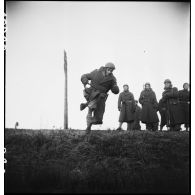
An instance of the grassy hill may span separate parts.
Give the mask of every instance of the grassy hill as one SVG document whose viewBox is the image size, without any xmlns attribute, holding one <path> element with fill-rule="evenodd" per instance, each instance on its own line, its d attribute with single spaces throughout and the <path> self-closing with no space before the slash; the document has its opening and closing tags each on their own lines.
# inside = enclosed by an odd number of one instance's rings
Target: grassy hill
<svg viewBox="0 0 195 195">
<path fill-rule="evenodd" d="M 116 193 L 189 193 L 189 157 L 190 153 L 189 142 L 189 132 L 158 132 L 134 131 L 130 132 L 102 131 L 93 131 L 89 136 L 85 136 L 84 131 L 72 130 L 62 131 L 64 130 L 53 130 L 47 131 L 41 130 L 37 131 L 29 130 L 21 130 L 5 129 L 5 146 L 7 150 L 5 157 L 8 161 L 5 165 L 5 192 L 23 192 L 80 193 L 99 193 L 103 192 Z"/>
</svg>

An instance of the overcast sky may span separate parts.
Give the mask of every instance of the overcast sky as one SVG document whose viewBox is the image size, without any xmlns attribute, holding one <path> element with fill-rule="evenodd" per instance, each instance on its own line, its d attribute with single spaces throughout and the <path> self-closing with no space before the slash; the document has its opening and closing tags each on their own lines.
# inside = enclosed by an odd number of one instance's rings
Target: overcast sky
<svg viewBox="0 0 195 195">
<path fill-rule="evenodd" d="M 67 53 L 68 65 L 68 85 L 69 127 L 79 129 L 85 129 L 87 109 L 81 112 L 79 108 L 81 102 L 85 102 L 83 95 L 83 86 L 80 81 L 80 76 L 104 65 L 108 62 L 113 62 L 116 66 L 114 73 L 121 91 L 123 84 L 129 84 L 130 90 L 134 95 L 137 100 L 145 82 L 150 82 L 153 89 L 156 93 L 158 101 L 163 93 L 164 80 L 168 78 L 172 81 L 173 85 L 181 89 L 184 82 L 189 82 L 189 45 L 190 7 L 189 3 L 163 2 L 45 2 L 13 2 L 9 1 L 7 4 L 7 20 L 8 24 L 7 39 L 6 68 L 6 127 L 14 127 L 15 122 L 18 121 L 21 128 L 51 128 L 54 126 L 58 128 L 63 127 L 64 97 L 64 84 L 63 51 L 65 49 Z M 115 95 L 110 92 L 106 105 L 106 111 L 104 116 L 103 125 L 93 126 L 98 129 L 117 128 L 119 113 L 117 107 L 118 95 Z"/>
</svg>

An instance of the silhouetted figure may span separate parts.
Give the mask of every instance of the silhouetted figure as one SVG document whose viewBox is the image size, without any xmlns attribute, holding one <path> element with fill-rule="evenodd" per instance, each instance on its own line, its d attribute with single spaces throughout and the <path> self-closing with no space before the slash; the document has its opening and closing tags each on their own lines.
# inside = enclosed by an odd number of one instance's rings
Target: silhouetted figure
<svg viewBox="0 0 195 195">
<path fill-rule="evenodd" d="M 126 83 L 124 86 L 123 84 L 123 92 L 120 93 L 118 100 L 118 110 L 120 111 L 119 122 L 119 128 L 118 126 L 117 130 L 122 130 L 122 126 L 123 122 L 127 122 L 127 130 L 133 130 L 133 126 L 135 115 L 135 107 L 134 94 L 129 91 L 129 87 Z"/>
<path fill-rule="evenodd" d="M 88 107 L 87 122 L 86 134 L 90 133 L 92 125 L 101 124 L 103 123 L 103 117 L 105 110 L 105 103 L 107 99 L 108 95 L 108 91 L 111 90 L 114 94 L 118 94 L 119 93 L 119 89 L 117 85 L 116 79 L 113 74 L 114 68 L 115 70 L 115 65 L 112 63 L 108 63 L 103 67 L 98 68 L 100 69 L 96 69 L 90 73 L 82 75 L 81 80 L 85 88 L 84 93 L 84 97 L 85 97 L 87 101 L 86 105 L 82 104 L 81 103 L 80 109 L 82 110 L 86 108 L 84 107 Z M 89 80 L 90 82 L 90 87 L 86 89 L 86 85 L 89 84 Z"/>
<path fill-rule="evenodd" d="M 179 97 L 178 90 L 176 87 L 173 87 L 171 81 L 168 79 L 167 78 L 164 82 L 165 88 L 164 86 L 164 91 L 162 94 L 162 101 L 166 106 L 166 122 L 167 128 L 168 128 L 172 131 L 180 131 L 181 129 L 180 125 L 184 123 L 184 119 L 179 101 Z"/>
<path fill-rule="evenodd" d="M 145 89 L 141 92 L 140 96 L 139 101 L 142 106 L 141 119 L 142 123 L 145 123 L 146 125 L 146 130 L 155 131 L 159 130 L 158 129 L 158 123 L 159 121 L 157 113 L 158 107 L 158 103 L 157 101 L 155 92 L 152 89 L 150 83 L 145 83 Z"/>
<path fill-rule="evenodd" d="M 186 131 L 188 131 L 190 127 L 189 115 L 190 109 L 190 98 L 189 85 L 188 83 L 184 83 L 183 86 L 183 90 L 181 90 L 177 93 L 179 93 L 179 99 L 181 106 L 182 112 L 184 119 L 184 125 L 186 129 Z"/>
</svg>

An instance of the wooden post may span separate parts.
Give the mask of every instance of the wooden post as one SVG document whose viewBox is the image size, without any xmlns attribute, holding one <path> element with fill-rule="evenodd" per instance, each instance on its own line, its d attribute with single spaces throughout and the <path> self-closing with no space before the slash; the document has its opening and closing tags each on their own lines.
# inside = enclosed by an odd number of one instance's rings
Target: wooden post
<svg viewBox="0 0 195 195">
<path fill-rule="evenodd" d="M 66 52 L 64 49 L 64 65 L 65 81 L 65 87 L 64 102 L 64 129 L 68 129 L 68 92 L 67 83 L 68 85 L 67 80 L 68 82 L 67 75 L 67 59 Z"/>
</svg>

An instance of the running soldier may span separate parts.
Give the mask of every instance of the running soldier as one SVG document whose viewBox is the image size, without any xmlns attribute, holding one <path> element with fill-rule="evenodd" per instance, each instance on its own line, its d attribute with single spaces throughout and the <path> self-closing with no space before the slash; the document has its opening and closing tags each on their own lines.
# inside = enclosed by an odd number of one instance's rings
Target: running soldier
<svg viewBox="0 0 195 195">
<path fill-rule="evenodd" d="M 81 80 L 85 88 L 84 91 L 84 97 L 86 98 L 87 102 L 87 103 L 81 105 L 80 109 L 82 110 L 86 107 L 88 107 L 87 122 L 86 134 L 90 133 L 92 125 L 101 124 L 102 124 L 103 117 L 105 110 L 105 103 L 108 96 L 108 91 L 111 90 L 114 94 L 118 94 L 119 92 L 119 88 L 118 88 L 116 79 L 113 74 L 113 72 L 115 69 L 115 65 L 112 63 L 107 63 L 103 68 L 103 66 L 98 69 L 96 69 L 90 73 L 82 75 Z M 86 87 L 87 84 L 91 84 L 89 88 Z M 90 83 L 88 82 L 91 81 Z"/>
</svg>

